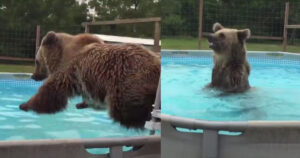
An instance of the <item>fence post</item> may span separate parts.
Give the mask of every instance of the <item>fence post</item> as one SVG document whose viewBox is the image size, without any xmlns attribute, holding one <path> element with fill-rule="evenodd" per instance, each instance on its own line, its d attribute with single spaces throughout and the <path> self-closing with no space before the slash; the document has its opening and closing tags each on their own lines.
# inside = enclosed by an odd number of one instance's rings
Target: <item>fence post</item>
<svg viewBox="0 0 300 158">
<path fill-rule="evenodd" d="M 37 25 L 36 30 L 36 47 L 35 52 L 36 54 L 39 48 L 40 42 L 40 25 Z"/>
<path fill-rule="evenodd" d="M 85 24 L 85 33 L 89 33 L 90 32 L 89 28 L 89 25 L 87 24 Z"/>
<path fill-rule="evenodd" d="M 159 44 L 161 36 L 161 25 L 160 21 L 155 21 L 155 25 L 154 38 L 154 50 L 155 52 L 159 52 L 160 50 L 160 46 Z"/>
<path fill-rule="evenodd" d="M 283 51 L 285 52 L 286 51 L 287 43 L 287 28 L 286 28 L 288 24 L 289 12 L 289 2 L 286 2 L 285 7 L 285 12 L 284 23 L 283 38 L 283 45 L 282 43 L 283 47 Z"/>
<path fill-rule="evenodd" d="M 199 19 L 198 34 L 198 49 L 201 49 L 202 32 L 202 27 L 203 21 L 202 23 L 203 17 L 203 0 L 199 0 Z"/>
</svg>

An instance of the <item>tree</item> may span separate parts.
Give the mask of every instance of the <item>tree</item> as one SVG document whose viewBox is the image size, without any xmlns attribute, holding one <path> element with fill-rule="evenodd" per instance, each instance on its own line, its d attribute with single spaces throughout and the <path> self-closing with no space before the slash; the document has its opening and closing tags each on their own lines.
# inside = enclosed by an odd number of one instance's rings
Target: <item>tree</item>
<svg viewBox="0 0 300 158">
<path fill-rule="evenodd" d="M 160 17 L 161 7 L 160 0 L 91 0 L 88 4 L 90 8 L 95 10 L 96 14 L 95 21 L 111 20 L 120 19 L 139 18 L 156 17 Z M 153 36 L 153 25 L 145 24 L 125 24 L 123 25 L 117 25 L 103 26 L 91 27 L 91 31 L 97 33 L 116 35 L 123 36 L 129 36 L 148 37 Z"/>
<path fill-rule="evenodd" d="M 91 0 L 88 4 L 90 8 L 95 9 L 97 17 L 97 20 L 112 20 L 116 19 L 135 18 L 143 18 L 147 17 L 160 16 L 161 9 L 160 4 L 160 0 L 104 0 L 98 1 L 100 0 Z"/>
<path fill-rule="evenodd" d="M 75 32 L 73 27 L 71 30 L 69 26 L 77 25 L 76 32 L 77 34 L 81 29 L 80 25 L 82 22 L 87 20 L 87 4 L 80 4 L 75 0 L 28 0 L 24 1 L 10 0 L 1 0 L 0 5 L 1 34 L 0 39 L 0 55 L 3 56 L 30 57 L 34 57 L 35 49 L 35 31 L 36 25 L 42 25 L 43 34 L 50 30 L 60 30 L 57 28 L 64 28 L 59 31 L 68 32 Z"/>
<path fill-rule="evenodd" d="M 78 25 L 82 22 L 87 20 L 87 4 L 80 4 L 75 0 L 28 0 L 24 1 L 8 0 L 2 0 L 1 4 L 0 13 L 0 18 L 4 21 L 3 25 L 10 27 L 30 27 L 35 26 L 39 24 L 42 25 L 63 26 L 74 25 Z"/>
</svg>

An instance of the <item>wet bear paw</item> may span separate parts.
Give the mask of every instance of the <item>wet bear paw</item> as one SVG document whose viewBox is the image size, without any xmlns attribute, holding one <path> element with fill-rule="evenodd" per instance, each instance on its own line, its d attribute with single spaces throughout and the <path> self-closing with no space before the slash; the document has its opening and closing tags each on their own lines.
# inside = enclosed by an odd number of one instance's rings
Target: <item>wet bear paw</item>
<svg viewBox="0 0 300 158">
<path fill-rule="evenodd" d="M 21 110 L 25 111 L 29 111 L 30 109 L 29 105 L 26 103 L 24 103 L 20 105 L 19 108 Z"/>
<path fill-rule="evenodd" d="M 80 103 L 76 104 L 76 108 L 79 109 L 83 109 L 88 107 L 88 103 L 87 105 L 85 102 Z"/>
</svg>

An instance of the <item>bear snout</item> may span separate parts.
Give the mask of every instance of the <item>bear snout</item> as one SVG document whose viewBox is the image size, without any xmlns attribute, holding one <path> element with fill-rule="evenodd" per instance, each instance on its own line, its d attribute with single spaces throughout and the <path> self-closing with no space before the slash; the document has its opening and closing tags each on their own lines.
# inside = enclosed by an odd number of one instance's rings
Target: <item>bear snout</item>
<svg viewBox="0 0 300 158">
<path fill-rule="evenodd" d="M 216 48 L 216 40 L 214 36 L 215 35 L 209 34 L 207 38 L 208 40 L 209 48 L 214 49 Z"/>
<path fill-rule="evenodd" d="M 35 75 L 31 75 L 31 79 L 36 80 L 36 76 Z"/>
<path fill-rule="evenodd" d="M 207 36 L 208 42 L 213 42 L 213 36 L 214 35 L 210 34 Z"/>
<path fill-rule="evenodd" d="M 31 77 L 31 79 L 35 80 L 36 81 L 41 81 L 46 78 L 46 76 L 33 74 Z"/>
</svg>

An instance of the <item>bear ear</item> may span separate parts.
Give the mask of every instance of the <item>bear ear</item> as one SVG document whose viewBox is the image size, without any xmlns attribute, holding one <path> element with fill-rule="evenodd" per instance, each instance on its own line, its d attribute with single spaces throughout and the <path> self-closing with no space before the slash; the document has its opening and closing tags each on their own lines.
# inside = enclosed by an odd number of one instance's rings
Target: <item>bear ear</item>
<svg viewBox="0 0 300 158">
<path fill-rule="evenodd" d="M 42 45 L 50 45 L 56 43 L 58 40 L 58 38 L 55 32 L 51 31 L 49 31 L 45 36 L 43 40 Z"/>
<path fill-rule="evenodd" d="M 213 26 L 213 32 L 218 32 L 216 31 L 220 30 L 224 28 L 220 23 L 216 22 Z"/>
<path fill-rule="evenodd" d="M 242 30 L 238 30 L 238 38 L 241 40 L 245 40 L 250 38 L 251 34 L 251 33 L 250 29 L 244 29 Z"/>
</svg>

